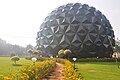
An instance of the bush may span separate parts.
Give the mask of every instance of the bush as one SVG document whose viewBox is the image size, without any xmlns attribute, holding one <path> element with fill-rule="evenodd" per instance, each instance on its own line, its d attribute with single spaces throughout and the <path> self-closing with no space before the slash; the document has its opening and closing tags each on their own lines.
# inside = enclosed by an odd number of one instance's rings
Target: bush
<svg viewBox="0 0 120 80">
<path fill-rule="evenodd" d="M 73 52 L 71 50 L 67 49 L 64 51 L 64 54 L 71 54 Z"/>
<path fill-rule="evenodd" d="M 115 59 L 113 58 L 81 58 L 77 59 L 77 62 L 115 62 Z M 117 60 L 120 61 L 120 59 Z"/>
<path fill-rule="evenodd" d="M 66 60 L 65 63 L 64 69 L 64 73 L 65 79 L 63 80 L 79 80 L 83 79 L 83 78 L 80 72 L 79 72 L 75 69 L 74 69 L 73 65 L 70 61 Z"/>
<path fill-rule="evenodd" d="M 20 72 L 19 72 L 16 74 L 15 74 L 12 76 L 13 80 L 40 80 L 46 76 L 51 72 L 54 70 L 56 63 L 54 60 L 46 60 L 42 62 L 38 62 L 37 64 L 33 63 L 32 65 L 27 65 L 20 68 Z"/>
<path fill-rule="evenodd" d="M 21 59 L 17 56 L 14 56 L 11 58 L 12 62 L 13 60 L 16 65 L 16 62 L 20 60 Z"/>
<path fill-rule="evenodd" d="M 36 63 L 31 64 L 27 64 L 24 66 L 20 67 L 20 68 L 19 72 L 11 75 L 11 77 L 5 77 L 2 75 L 0 75 L 0 80 L 40 80 L 45 77 L 50 73 L 53 71 L 56 66 L 56 62 L 53 60 L 46 60 L 42 62 L 38 62 L 35 64 Z"/>
<path fill-rule="evenodd" d="M 37 60 L 39 61 L 43 61 L 49 59 L 46 57 L 40 57 L 36 56 Z M 29 56 L 25 57 L 25 59 L 30 60 L 31 60 L 33 56 Z"/>
<path fill-rule="evenodd" d="M 73 68 L 75 67 L 73 65 L 69 60 L 65 59 L 58 58 L 57 61 L 58 62 L 64 64 L 64 69 L 63 74 L 65 78 L 63 79 L 66 80 L 82 80 L 83 78 L 80 72 Z"/>
</svg>

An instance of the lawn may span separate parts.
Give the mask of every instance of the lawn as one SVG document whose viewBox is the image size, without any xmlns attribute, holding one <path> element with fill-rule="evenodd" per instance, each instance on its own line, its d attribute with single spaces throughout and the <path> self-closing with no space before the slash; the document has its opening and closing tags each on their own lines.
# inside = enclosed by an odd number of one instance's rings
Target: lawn
<svg viewBox="0 0 120 80">
<path fill-rule="evenodd" d="M 116 63 L 114 62 L 78 62 L 77 61 L 76 66 L 78 69 L 82 74 L 84 78 L 84 80 L 120 80 L 120 69 L 118 69 Z M 27 64 L 31 64 L 33 62 L 29 60 L 27 60 L 24 58 L 20 58 L 20 61 L 17 62 L 18 66 L 13 66 L 14 62 L 13 64 L 13 61 L 10 60 L 10 57 L 0 57 L 0 76 L 1 74 L 5 76 L 9 76 L 13 73 L 18 72 L 20 67 L 23 65 Z"/>
<path fill-rule="evenodd" d="M 32 62 L 33 61 L 27 60 L 24 58 L 20 58 L 19 62 L 18 60 L 17 62 L 17 66 L 13 66 L 14 63 L 12 63 L 14 62 L 10 60 L 10 57 L 0 57 L 0 75 L 9 76 L 13 73 L 18 72 L 20 67 L 21 66 L 27 64 L 31 64 Z"/>
<path fill-rule="evenodd" d="M 78 69 L 82 74 L 84 78 L 84 80 L 120 80 L 120 67 L 118 70 L 116 63 L 114 62 L 80 62 L 76 63 L 76 66 Z"/>
</svg>

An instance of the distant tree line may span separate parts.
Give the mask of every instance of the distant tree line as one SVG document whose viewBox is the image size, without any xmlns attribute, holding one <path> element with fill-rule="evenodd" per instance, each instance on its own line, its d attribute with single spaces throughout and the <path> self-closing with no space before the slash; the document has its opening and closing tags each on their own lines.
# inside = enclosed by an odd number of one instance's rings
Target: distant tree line
<svg viewBox="0 0 120 80">
<path fill-rule="evenodd" d="M 0 39 L 0 56 L 13 56 L 17 55 L 18 56 L 22 56 L 29 55 L 29 52 L 28 54 L 27 50 L 35 48 L 31 45 L 30 44 L 25 47 L 24 47 L 17 45 L 13 45 L 9 43 L 8 43 L 4 40 Z"/>
</svg>

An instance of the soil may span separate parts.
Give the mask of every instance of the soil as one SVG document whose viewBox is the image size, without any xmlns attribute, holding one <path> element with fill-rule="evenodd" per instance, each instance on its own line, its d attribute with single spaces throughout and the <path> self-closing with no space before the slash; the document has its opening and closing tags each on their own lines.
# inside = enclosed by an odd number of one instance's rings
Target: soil
<svg viewBox="0 0 120 80">
<path fill-rule="evenodd" d="M 44 80 L 64 80 L 63 71 L 63 66 L 65 65 L 58 63 L 56 63 L 56 67 L 55 70 L 45 79 L 41 79 Z"/>
</svg>

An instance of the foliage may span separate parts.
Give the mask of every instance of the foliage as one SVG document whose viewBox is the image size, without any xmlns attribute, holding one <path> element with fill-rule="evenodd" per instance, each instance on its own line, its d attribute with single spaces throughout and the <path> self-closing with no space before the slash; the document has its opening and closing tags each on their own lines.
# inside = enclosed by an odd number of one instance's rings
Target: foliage
<svg viewBox="0 0 120 80">
<path fill-rule="evenodd" d="M 115 62 L 115 59 L 113 58 L 81 58 L 77 59 L 77 62 Z M 120 59 L 117 60 L 120 61 Z"/>
<path fill-rule="evenodd" d="M 20 67 L 21 66 L 25 64 L 31 64 L 33 62 L 31 60 L 27 60 L 23 58 L 19 58 L 21 59 L 16 63 L 18 64 L 12 64 L 12 60 L 11 62 L 10 57 L 0 57 L 0 75 L 2 75 L 10 77 L 11 75 L 12 74 L 18 72 Z M 19 65 L 17 66 L 12 66 L 14 65 Z"/>
<path fill-rule="evenodd" d="M 54 70 L 56 63 L 54 60 L 46 60 L 42 62 L 38 62 L 35 64 L 36 63 L 30 64 L 26 64 L 26 65 L 21 67 L 19 72 L 14 74 L 12 74 L 10 78 L 13 80 L 40 80 L 45 77 L 51 72 Z M 0 80 L 2 79 L 3 80 L 2 78 L 4 77 L 0 78 Z"/>
<path fill-rule="evenodd" d="M 33 51 L 31 49 L 27 51 L 28 53 L 33 54 Z"/>
<path fill-rule="evenodd" d="M 76 65 L 78 71 L 76 72 L 79 72 L 80 71 L 83 76 L 84 74 L 84 79 L 87 80 L 118 80 L 120 79 L 119 72 L 120 74 L 120 70 L 117 67 L 115 62 L 77 62 Z M 24 74 L 20 71 L 21 72 L 17 73 L 19 67 L 13 66 L 12 66 L 10 61 L 8 57 L 0 57 L 0 80 L 26 80 L 30 80 L 31 79 L 27 79 L 28 77 L 31 77 L 27 74 L 25 74 L 29 71 L 27 69 L 35 70 L 34 68 L 30 68 L 30 66 L 34 65 L 32 63 L 32 61 L 24 59 L 25 58 L 21 58 L 21 59 L 18 63 L 23 65 L 26 64 L 25 66 L 21 67 L 21 70 L 24 70 L 24 68 L 26 69 L 26 73 L 24 73 Z M 36 69 L 37 65 L 41 67 L 40 68 L 45 64 L 42 62 L 36 62 L 34 66 Z M 58 58 L 58 60 L 57 61 L 61 63 L 65 64 L 65 62 L 68 60 Z M 73 70 L 72 68 L 74 67 L 69 68 L 69 65 L 72 65 L 73 67 L 72 63 L 70 64 L 66 64 L 66 66 L 68 66 L 68 71 L 70 68 L 70 71 L 72 72 L 71 70 Z M 23 78 L 22 79 L 15 79 L 15 77 L 18 78 Z M 21 77 L 18 75 L 23 74 L 22 76 Z M 35 79 L 38 80 L 42 80 L 40 79 Z M 106 58 L 104 59 L 108 59 L 110 58 Z M 48 62 L 51 60 L 47 60 Z M 7 73 L 7 75 L 5 74 L 3 73 Z M 70 80 L 74 80 L 76 79 L 72 79 Z M 80 60 L 78 59 L 77 59 L 78 61 Z M 22 77 L 26 78 L 26 79 L 25 79 Z M 8 66 L 10 67 L 5 67 Z M 51 64 L 50 62 L 49 64 Z M 48 68 L 44 67 L 46 68 L 46 69 Z M 65 68 L 67 69 L 67 67 Z M 53 67 L 52 69 L 54 69 Z M 33 80 L 35 80 L 34 78 Z M 85 61 L 85 58 L 84 59 Z M 41 63 L 43 64 L 40 64 Z M 44 70 L 46 71 L 45 69 Z M 11 75 L 12 74 L 14 75 Z M 11 76 L 8 76 L 9 75 Z M 9 77 L 6 77 L 7 76 Z M 12 76 L 12 79 L 11 78 Z"/>
<path fill-rule="evenodd" d="M 58 58 L 57 57 L 57 62 L 63 64 L 65 64 L 66 59 Z"/>
<path fill-rule="evenodd" d="M 10 57 L 16 56 L 16 55 L 15 51 L 13 54 L 13 51 L 10 55 Z"/>
<path fill-rule="evenodd" d="M 43 61 L 49 59 L 47 57 L 43 57 L 35 56 L 36 57 L 38 61 Z M 32 56 L 29 56 L 25 57 L 25 59 L 30 60 L 32 59 Z"/>
<path fill-rule="evenodd" d="M 13 60 L 16 65 L 16 61 L 19 61 L 21 59 L 17 56 L 14 56 L 11 58 L 12 62 Z"/>
<path fill-rule="evenodd" d="M 16 52 L 14 53 L 18 53 L 19 56 L 27 55 L 26 52 L 26 48 L 24 47 L 22 47 L 18 45 L 13 45 L 9 43 L 8 43 L 4 40 L 0 39 L 0 56 L 4 55 L 5 56 L 11 56 L 11 53 Z"/>
<path fill-rule="evenodd" d="M 33 55 L 36 55 L 41 53 L 41 51 L 39 50 L 32 49 L 34 50 L 29 49 L 31 50 L 26 51 Z"/>
<path fill-rule="evenodd" d="M 83 78 L 80 72 L 73 68 L 75 67 L 73 65 L 69 60 L 65 59 L 58 58 L 57 61 L 58 62 L 64 64 L 64 69 L 63 74 L 65 78 L 63 79 L 66 80 L 82 80 Z"/>
<path fill-rule="evenodd" d="M 62 57 L 69 59 L 70 55 L 72 55 L 72 51 L 69 49 L 63 50 L 65 49 L 62 49 L 58 51 L 58 56 L 59 54 L 61 58 Z"/>
<path fill-rule="evenodd" d="M 120 40 L 118 38 L 115 42 L 115 50 L 114 51 L 120 52 Z"/>
<path fill-rule="evenodd" d="M 66 49 L 64 52 L 64 54 L 71 54 L 73 52 L 69 49 Z"/>
<path fill-rule="evenodd" d="M 33 48 L 35 47 L 30 44 L 29 43 L 26 47 L 26 50 L 30 50 L 35 49 Z"/>
<path fill-rule="evenodd" d="M 65 79 L 63 80 L 80 80 L 84 78 L 82 76 L 81 73 L 74 69 L 73 65 L 70 61 L 66 60 L 65 63 L 64 69 L 64 73 Z"/>
<path fill-rule="evenodd" d="M 62 49 L 58 51 L 58 55 L 64 54 L 64 50 Z"/>
<path fill-rule="evenodd" d="M 69 49 L 65 49 L 67 50 L 64 50 L 65 57 L 68 59 L 69 59 L 69 57 L 72 53 L 73 52 Z"/>
</svg>

